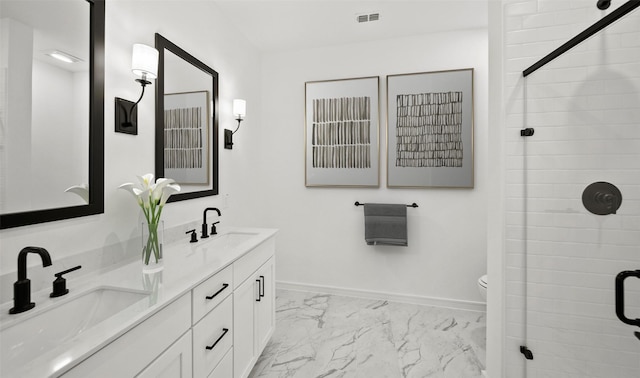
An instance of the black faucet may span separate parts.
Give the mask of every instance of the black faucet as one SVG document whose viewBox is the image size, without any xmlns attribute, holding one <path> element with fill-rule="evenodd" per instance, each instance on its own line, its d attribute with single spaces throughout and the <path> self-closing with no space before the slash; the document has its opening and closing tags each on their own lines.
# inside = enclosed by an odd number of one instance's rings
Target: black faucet
<svg viewBox="0 0 640 378">
<path fill-rule="evenodd" d="M 210 210 L 216 211 L 219 217 L 220 215 L 221 217 L 221 213 L 219 209 L 214 207 L 209 207 L 204 210 L 203 215 L 203 222 L 202 227 L 201 238 L 208 238 L 209 236 L 208 231 L 207 216 L 207 212 Z"/>
<path fill-rule="evenodd" d="M 30 253 L 35 253 L 41 256 L 43 267 L 49 266 L 52 264 L 50 255 L 46 249 L 38 247 L 25 247 L 19 252 L 18 259 L 18 279 L 14 284 L 14 307 L 9 310 L 9 314 L 17 314 L 29 310 L 35 306 L 35 303 L 31 302 L 31 288 L 30 281 L 27 277 L 27 255 Z"/>
</svg>

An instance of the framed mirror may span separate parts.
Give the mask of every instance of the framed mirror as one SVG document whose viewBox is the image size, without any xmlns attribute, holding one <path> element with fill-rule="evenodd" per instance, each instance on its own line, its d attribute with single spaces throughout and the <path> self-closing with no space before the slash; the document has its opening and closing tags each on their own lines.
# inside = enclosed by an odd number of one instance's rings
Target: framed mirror
<svg viewBox="0 0 640 378">
<path fill-rule="evenodd" d="M 96 214 L 104 213 L 104 57 L 105 11 L 104 0 L 36 0 L 32 1 L 4 0 L 0 3 L 2 35 L 2 71 L 0 101 L 0 214 L 0 228 L 4 229 Z"/>
<path fill-rule="evenodd" d="M 155 176 L 174 179 L 181 187 L 181 192 L 170 196 L 169 202 L 214 195 L 218 193 L 218 73 L 214 70 L 161 35 L 155 34 L 155 46 L 159 53 L 158 76 L 156 80 L 156 119 Z"/>
</svg>

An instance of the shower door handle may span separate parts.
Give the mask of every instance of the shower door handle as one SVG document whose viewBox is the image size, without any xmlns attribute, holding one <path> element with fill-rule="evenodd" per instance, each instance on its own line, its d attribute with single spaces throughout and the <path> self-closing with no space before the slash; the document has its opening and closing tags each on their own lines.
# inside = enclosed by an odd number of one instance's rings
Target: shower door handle
<svg viewBox="0 0 640 378">
<path fill-rule="evenodd" d="M 623 323 L 640 327 L 640 319 L 630 319 L 625 316 L 624 311 L 624 279 L 631 277 L 635 277 L 640 279 L 640 270 L 633 271 L 624 271 L 619 273 L 616 278 L 615 283 L 615 289 L 616 315 Z"/>
</svg>

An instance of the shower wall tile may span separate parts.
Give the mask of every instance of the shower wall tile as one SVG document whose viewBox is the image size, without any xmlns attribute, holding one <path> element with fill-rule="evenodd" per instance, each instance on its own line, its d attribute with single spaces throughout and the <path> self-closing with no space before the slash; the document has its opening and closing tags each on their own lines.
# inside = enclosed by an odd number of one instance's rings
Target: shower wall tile
<svg viewBox="0 0 640 378">
<path fill-rule="evenodd" d="M 525 15 L 537 13 L 538 9 L 538 1 L 534 0 L 525 0 L 527 1 L 520 0 L 512 1 L 506 2 L 505 9 L 505 13 L 511 16 Z"/>
<path fill-rule="evenodd" d="M 598 11 L 594 1 L 539 0 L 535 2 L 505 0 L 505 46 L 506 142 L 506 292 L 506 377 L 568 377 L 640 377 L 638 345 L 631 329 L 614 318 L 614 278 L 618 271 L 640 268 L 640 113 L 640 10 L 630 14 L 525 79 L 520 75 L 524 69 L 574 36 L 620 4 L 614 1 L 609 11 Z M 607 181 L 616 184 L 623 193 L 623 205 L 616 215 L 597 216 L 586 211 L 580 198 L 586 185 L 596 181 Z M 640 316 L 640 283 L 628 284 L 627 312 Z M 518 349 L 525 344 L 535 353 L 534 361 L 525 361 Z M 524 139 L 518 135 L 522 127 L 535 127 L 535 137 Z"/>
</svg>

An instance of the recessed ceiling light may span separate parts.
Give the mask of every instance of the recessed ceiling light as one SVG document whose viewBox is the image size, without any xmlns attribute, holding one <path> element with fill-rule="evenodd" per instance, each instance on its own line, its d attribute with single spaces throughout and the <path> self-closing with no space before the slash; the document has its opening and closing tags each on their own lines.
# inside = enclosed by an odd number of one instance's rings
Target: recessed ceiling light
<svg viewBox="0 0 640 378">
<path fill-rule="evenodd" d="M 55 50 L 48 52 L 45 54 L 53 58 L 66 63 L 75 63 L 83 61 L 83 60 L 70 54 L 63 52 L 59 50 Z"/>
</svg>

